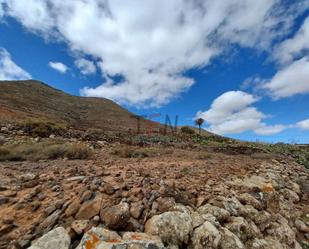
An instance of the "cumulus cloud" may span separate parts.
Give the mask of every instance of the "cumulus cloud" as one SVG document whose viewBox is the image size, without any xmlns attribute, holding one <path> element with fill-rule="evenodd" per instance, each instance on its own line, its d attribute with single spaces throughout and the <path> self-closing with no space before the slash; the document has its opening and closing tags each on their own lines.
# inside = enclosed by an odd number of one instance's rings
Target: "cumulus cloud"
<svg viewBox="0 0 309 249">
<path fill-rule="evenodd" d="M 301 121 L 296 124 L 296 128 L 297 127 L 304 130 L 309 130 L 309 119 L 308 119 Z"/>
<path fill-rule="evenodd" d="M 307 17 L 300 29 L 295 35 L 294 37 L 286 40 L 276 49 L 274 58 L 275 57 L 280 63 L 285 64 L 290 62 L 294 60 L 293 59 L 309 49 L 309 17 Z"/>
<path fill-rule="evenodd" d="M 30 79 L 31 77 L 31 75 L 16 64 L 15 63 L 12 59 L 11 56 L 7 50 L 3 48 L 0 48 L 0 80 L 19 80 Z"/>
<path fill-rule="evenodd" d="M 298 94 L 304 94 L 309 93 L 309 57 L 305 57 L 296 61 L 284 68 L 278 71 L 272 79 L 263 83 L 261 88 L 267 89 L 273 98 L 277 99 L 281 98 L 288 97 Z"/>
<path fill-rule="evenodd" d="M 81 72 L 83 74 L 87 75 L 91 74 L 95 74 L 96 72 L 96 67 L 94 63 L 94 62 L 87 60 L 83 58 L 79 59 L 78 58 L 75 62 L 75 64 Z"/>
<path fill-rule="evenodd" d="M 63 74 L 67 72 L 68 68 L 66 65 L 60 62 L 49 62 L 48 65 L 55 70 Z"/>
<path fill-rule="evenodd" d="M 242 91 L 229 91 L 216 98 L 211 105 L 210 109 L 204 112 L 200 111 L 197 113 L 196 117 L 203 118 L 209 125 L 208 129 L 213 132 L 219 134 L 234 134 L 241 133 L 247 131 L 253 130 L 256 134 L 263 135 L 271 135 L 282 131 L 286 128 L 282 125 L 268 126 L 262 121 L 268 116 L 251 105 L 259 100 L 259 98 L 250 94 L 246 93 Z"/>
<path fill-rule="evenodd" d="M 261 127 L 254 130 L 255 133 L 259 135 L 271 135 L 276 134 L 281 132 L 287 128 L 289 127 L 282 125 L 272 125 L 268 126 L 265 124 L 261 124 Z"/>
<path fill-rule="evenodd" d="M 219 55 L 230 45 L 236 44 L 242 46 L 260 49 L 268 49 L 274 40 L 283 37 L 289 31 L 298 15 L 305 10 L 306 0 L 300 0 L 288 7 L 280 0 L 261 0 L 257 1 L 247 0 L 206 0 L 202 1 L 168 0 L 134 0 L 130 1 L 114 0 L 110 1 L 94 0 L 89 1 L 79 0 L 48 0 L 44 1 L 36 0 L 5 0 L 6 14 L 18 20 L 28 29 L 45 37 L 54 37 L 66 42 L 72 50 L 91 56 L 99 61 L 102 74 L 102 84 L 95 88 L 84 88 L 81 92 L 87 96 L 96 96 L 110 98 L 119 102 L 135 105 L 145 105 L 158 106 L 166 103 L 193 85 L 195 80 L 183 74 L 189 69 L 203 67 L 209 64 L 212 58 Z M 113 76 L 121 76 L 122 81 L 115 81 Z"/>
</svg>

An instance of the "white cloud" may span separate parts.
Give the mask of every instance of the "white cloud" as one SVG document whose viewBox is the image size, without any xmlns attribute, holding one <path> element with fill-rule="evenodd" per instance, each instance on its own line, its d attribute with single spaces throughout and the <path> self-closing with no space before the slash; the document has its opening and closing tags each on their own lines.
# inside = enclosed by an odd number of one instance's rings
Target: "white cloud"
<svg viewBox="0 0 309 249">
<path fill-rule="evenodd" d="M 67 72 L 68 68 L 66 65 L 60 62 L 49 62 L 48 65 L 55 70 L 63 74 Z"/>
<path fill-rule="evenodd" d="M 276 134 L 281 132 L 287 128 L 289 127 L 282 125 L 278 125 L 268 126 L 264 124 L 262 124 L 260 128 L 254 130 L 255 133 L 259 135 L 271 135 Z"/>
<path fill-rule="evenodd" d="M 304 130 L 309 130 L 309 119 L 308 119 L 301 121 L 296 124 L 296 128 L 297 127 Z"/>
<path fill-rule="evenodd" d="M 305 57 L 296 61 L 284 68 L 278 71 L 272 79 L 263 83 L 261 87 L 268 90 L 271 96 L 276 99 L 292 96 L 298 94 L 304 94 L 309 93 L 309 57 Z"/>
<path fill-rule="evenodd" d="M 298 56 L 305 51 L 309 49 L 309 17 L 307 17 L 300 29 L 295 35 L 294 37 L 286 40 L 276 49 L 274 58 L 275 57 L 280 62 L 284 64 L 291 62 L 294 58 Z"/>
<path fill-rule="evenodd" d="M 0 80 L 19 80 L 30 79 L 31 77 L 31 75 L 27 72 L 17 65 L 15 63 L 12 59 L 11 56 L 8 51 L 3 48 L 0 47 Z"/>
<path fill-rule="evenodd" d="M 79 59 L 75 61 L 75 65 L 80 69 L 81 73 L 87 75 L 91 74 L 95 74 L 96 72 L 96 68 L 95 64 L 91 61 L 87 60 L 83 58 L 82 58 L 80 59 Z"/>
<path fill-rule="evenodd" d="M 86 88 L 81 91 L 85 96 L 98 96 L 110 98 L 116 101 L 140 106 L 146 104 L 154 106 L 165 104 L 182 92 L 190 88 L 194 82 L 192 78 L 182 75 L 185 71 L 193 68 L 207 66 L 213 57 L 220 55 L 231 44 L 260 49 L 268 49 L 273 40 L 283 37 L 289 30 L 298 14 L 305 10 L 304 5 L 308 0 L 300 0 L 288 7 L 279 0 L 261 0 L 257 1 L 247 0 L 206 0 L 202 1 L 168 0 L 134 0 L 130 1 L 114 0 L 110 1 L 94 0 L 87 1 L 81 0 L 26 0 L 5 0 L 8 10 L 6 14 L 18 20 L 27 28 L 46 37 L 54 36 L 66 42 L 70 46 L 71 50 L 92 56 L 101 62 L 100 66 L 103 78 L 107 81 L 96 88 Z M 123 75 L 123 82 L 114 82 L 112 76 Z"/>
<path fill-rule="evenodd" d="M 203 112 L 201 111 L 196 114 L 196 117 L 200 117 L 204 119 L 209 125 L 208 129 L 213 132 L 219 134 L 234 134 L 252 130 L 257 134 L 262 135 L 269 135 L 281 132 L 285 127 L 281 125 L 268 126 L 261 121 L 268 116 L 263 113 L 259 111 L 255 107 L 251 106 L 260 99 L 255 96 L 241 91 L 229 91 L 216 98 L 213 102 L 209 110 Z"/>
</svg>

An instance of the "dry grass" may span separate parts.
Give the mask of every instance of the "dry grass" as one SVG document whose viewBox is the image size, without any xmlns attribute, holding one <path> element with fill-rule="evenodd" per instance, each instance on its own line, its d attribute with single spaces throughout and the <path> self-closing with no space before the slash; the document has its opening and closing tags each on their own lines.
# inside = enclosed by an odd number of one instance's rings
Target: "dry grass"
<svg viewBox="0 0 309 249">
<path fill-rule="evenodd" d="M 124 145 L 117 145 L 112 148 L 111 153 L 113 155 L 124 158 L 139 158 L 152 157 L 156 157 L 162 155 L 170 154 L 173 153 L 173 150 L 162 147 L 139 147 Z"/>
<path fill-rule="evenodd" d="M 32 161 L 45 160 L 52 160 L 60 158 L 77 159 L 86 159 L 91 158 L 92 154 L 93 154 L 90 148 L 83 144 L 77 144 L 65 143 L 57 141 L 45 141 L 36 143 L 34 142 L 26 142 L 16 145 L 6 145 L 0 146 L 0 161 L 23 161 L 28 160 Z"/>
</svg>

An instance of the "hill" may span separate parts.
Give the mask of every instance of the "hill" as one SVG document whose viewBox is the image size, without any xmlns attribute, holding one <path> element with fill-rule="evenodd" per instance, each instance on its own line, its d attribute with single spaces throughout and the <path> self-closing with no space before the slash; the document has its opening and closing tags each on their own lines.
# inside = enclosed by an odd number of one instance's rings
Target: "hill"
<svg viewBox="0 0 309 249">
<path fill-rule="evenodd" d="M 137 120 L 132 113 L 110 100 L 102 98 L 85 97 L 73 96 L 51 87 L 44 83 L 33 80 L 28 80 L 24 81 L 0 81 L 0 120 L 9 121 L 15 120 L 16 121 L 27 118 L 39 118 L 56 121 L 68 124 L 76 128 L 86 129 L 89 128 L 98 128 L 110 131 L 124 131 L 130 129 L 136 129 L 137 125 Z M 145 127 L 148 124 L 160 124 L 146 120 L 141 120 L 141 127 Z"/>
</svg>

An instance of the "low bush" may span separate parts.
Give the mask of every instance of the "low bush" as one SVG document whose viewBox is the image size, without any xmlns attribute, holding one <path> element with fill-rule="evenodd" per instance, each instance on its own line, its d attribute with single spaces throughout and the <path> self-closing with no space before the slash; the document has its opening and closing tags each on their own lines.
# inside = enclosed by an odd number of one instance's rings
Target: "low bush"
<svg viewBox="0 0 309 249">
<path fill-rule="evenodd" d="M 172 150 L 164 148 L 156 147 L 140 147 L 124 145 L 120 145 L 114 147 L 111 152 L 112 155 L 115 155 L 119 157 L 128 158 L 137 158 L 154 157 L 159 156 L 165 154 L 171 154 Z"/>
<path fill-rule="evenodd" d="M 181 131 L 182 133 L 191 135 L 195 134 L 195 131 L 191 128 L 187 126 L 183 126 L 182 128 L 181 126 Z"/>
<path fill-rule="evenodd" d="M 36 137 L 48 137 L 53 134 L 56 135 L 62 135 L 67 127 L 63 124 L 59 124 L 49 121 L 37 119 L 27 119 L 22 121 L 21 121 L 18 125 L 21 130 L 25 133 L 31 136 Z"/>
</svg>

